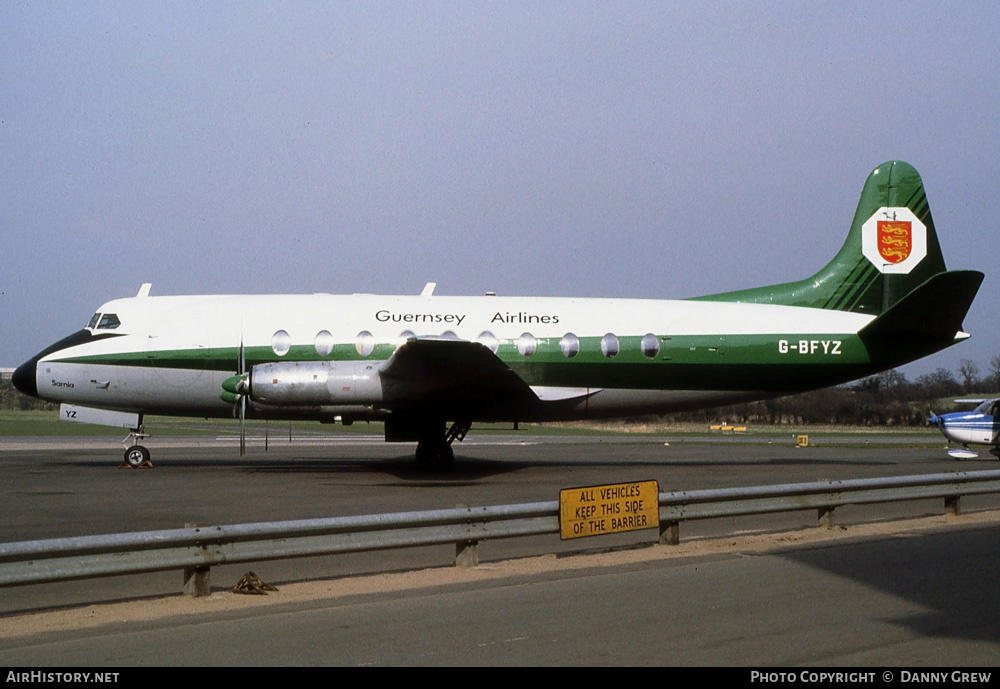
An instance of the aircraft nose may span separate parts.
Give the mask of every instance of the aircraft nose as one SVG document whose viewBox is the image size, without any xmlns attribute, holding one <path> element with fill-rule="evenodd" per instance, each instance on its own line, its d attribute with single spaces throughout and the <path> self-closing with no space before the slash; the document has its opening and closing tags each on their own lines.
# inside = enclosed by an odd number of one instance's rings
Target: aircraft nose
<svg viewBox="0 0 1000 689">
<path fill-rule="evenodd" d="M 45 349 L 17 368 L 12 375 L 12 382 L 16 389 L 25 394 L 35 397 L 39 397 L 37 387 L 36 376 L 38 362 L 45 356 L 64 349 L 91 341 L 93 337 L 92 333 L 85 328 L 64 338 Z"/>
<path fill-rule="evenodd" d="M 12 382 L 15 388 L 24 394 L 34 397 L 38 397 L 36 377 L 37 357 L 28 361 L 16 368 L 12 375 Z"/>
</svg>

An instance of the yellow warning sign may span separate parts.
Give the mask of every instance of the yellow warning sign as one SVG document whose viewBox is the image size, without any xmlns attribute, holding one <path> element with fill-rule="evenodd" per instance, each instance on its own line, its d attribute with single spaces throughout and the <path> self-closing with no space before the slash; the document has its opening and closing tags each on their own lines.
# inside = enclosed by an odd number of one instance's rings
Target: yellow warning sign
<svg viewBox="0 0 1000 689">
<path fill-rule="evenodd" d="M 658 481 L 646 481 L 565 489 L 560 491 L 560 531 L 562 539 L 568 539 L 658 527 Z"/>
</svg>

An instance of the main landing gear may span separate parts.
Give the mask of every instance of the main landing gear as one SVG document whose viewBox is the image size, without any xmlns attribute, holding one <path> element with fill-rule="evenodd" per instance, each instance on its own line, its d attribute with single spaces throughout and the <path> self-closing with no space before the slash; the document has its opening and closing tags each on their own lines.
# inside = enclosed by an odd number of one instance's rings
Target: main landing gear
<svg viewBox="0 0 1000 689">
<path fill-rule="evenodd" d="M 454 459 L 454 453 L 451 445 L 456 439 L 462 441 L 471 428 L 471 422 L 456 422 L 445 432 L 445 422 L 435 424 L 422 435 L 418 441 L 415 456 L 418 465 L 430 468 L 441 468 L 450 465 Z"/>
<path fill-rule="evenodd" d="M 137 443 L 149 436 L 144 432 L 144 428 L 141 424 L 137 429 L 131 429 L 129 434 L 123 441 L 127 448 L 124 453 L 124 460 L 121 468 L 151 468 L 153 467 L 150 457 L 150 451 L 144 446 Z"/>
</svg>

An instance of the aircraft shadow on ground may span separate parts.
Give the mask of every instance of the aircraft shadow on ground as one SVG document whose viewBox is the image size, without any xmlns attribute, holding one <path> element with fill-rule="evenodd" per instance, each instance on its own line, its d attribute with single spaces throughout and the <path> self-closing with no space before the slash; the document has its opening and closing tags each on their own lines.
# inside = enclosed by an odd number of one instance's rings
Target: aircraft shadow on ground
<svg viewBox="0 0 1000 689">
<path fill-rule="evenodd" d="M 518 471 L 535 466 L 529 462 L 505 460 L 457 459 L 452 465 L 441 467 L 426 467 L 418 465 L 411 455 L 391 458 L 294 456 L 275 459 L 221 457 L 217 458 L 199 457 L 154 459 L 154 468 L 127 471 L 179 471 L 210 468 L 233 468 L 249 473 L 274 474 L 337 474 L 341 475 L 358 474 L 376 475 L 382 473 L 400 479 L 422 481 L 421 485 L 429 485 L 426 481 L 433 480 L 445 486 Z M 83 468 L 114 469 L 113 461 L 88 459 L 68 462 L 74 466 Z"/>
<path fill-rule="evenodd" d="M 402 480 L 411 481 L 424 487 L 443 486 L 453 486 L 472 482 L 493 476 L 506 474 L 530 468 L 532 464 L 519 461 L 509 461 L 472 459 L 468 460 L 458 457 L 451 465 L 439 467 L 426 467 L 417 464 L 411 454 L 397 457 L 376 459 L 366 458 L 336 459 L 315 457 L 288 462 L 284 461 L 271 462 L 245 467 L 249 473 L 282 473 L 383 474 Z"/>
<path fill-rule="evenodd" d="M 535 461 L 456 456 L 452 464 L 439 467 L 419 466 L 411 455 L 383 458 L 361 457 L 326 457 L 311 455 L 307 456 L 287 456 L 279 458 L 194 456 L 180 459 L 175 456 L 154 460 L 154 470 L 168 471 L 208 468 L 237 468 L 250 473 L 294 474 L 312 473 L 333 474 L 385 474 L 399 479 L 419 481 L 437 480 L 445 486 L 539 467 L 573 469 L 672 468 L 695 469 L 729 467 L 743 469 L 759 467 L 863 467 L 899 465 L 913 467 L 905 459 L 891 460 L 870 458 L 852 459 L 806 458 L 798 459 L 771 457 L 737 460 L 704 460 L 628 458 L 603 461 L 564 458 Z M 113 461 L 87 459 L 68 462 L 77 467 L 100 468 L 114 467 Z"/>
</svg>

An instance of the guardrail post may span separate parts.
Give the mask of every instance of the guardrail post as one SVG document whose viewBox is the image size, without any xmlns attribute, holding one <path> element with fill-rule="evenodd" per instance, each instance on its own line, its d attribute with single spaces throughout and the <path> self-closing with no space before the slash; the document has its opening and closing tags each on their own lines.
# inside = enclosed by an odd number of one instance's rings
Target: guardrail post
<svg viewBox="0 0 1000 689">
<path fill-rule="evenodd" d="M 835 508 L 831 507 L 822 507 L 818 509 L 818 519 L 819 525 L 824 526 L 829 529 L 831 529 L 835 526 L 834 517 Z"/>
<path fill-rule="evenodd" d="M 194 597 L 200 597 L 209 596 L 211 592 L 210 583 L 210 567 L 206 566 L 198 566 L 196 567 L 186 567 L 183 571 L 184 580 L 183 587 L 183 594 Z"/>
<path fill-rule="evenodd" d="M 961 496 L 956 495 L 954 496 L 947 496 L 945 499 L 945 509 L 946 513 L 954 516 L 958 516 L 961 514 L 960 509 L 960 504 Z"/>
<path fill-rule="evenodd" d="M 679 521 L 660 521 L 660 527 L 659 544 L 664 545 L 679 545 Z"/>
<path fill-rule="evenodd" d="M 457 567 L 464 567 L 466 568 L 478 566 L 479 562 L 478 555 L 478 541 L 464 541 L 456 543 L 456 556 L 455 563 Z"/>
<path fill-rule="evenodd" d="M 479 562 L 478 555 L 478 540 L 466 540 L 456 542 L 456 552 L 455 565 L 458 567 L 469 568 L 478 566 Z M 475 506 L 467 504 L 459 503 L 456 508 L 468 510 L 469 515 L 471 520 L 472 511 Z"/>
<path fill-rule="evenodd" d="M 183 595 L 195 597 L 202 597 L 209 596 L 211 592 L 210 581 L 210 566 L 197 566 L 185 567 L 183 570 Z M 185 528 L 200 528 L 207 527 L 208 523 L 198 522 L 185 522 Z"/>
</svg>

